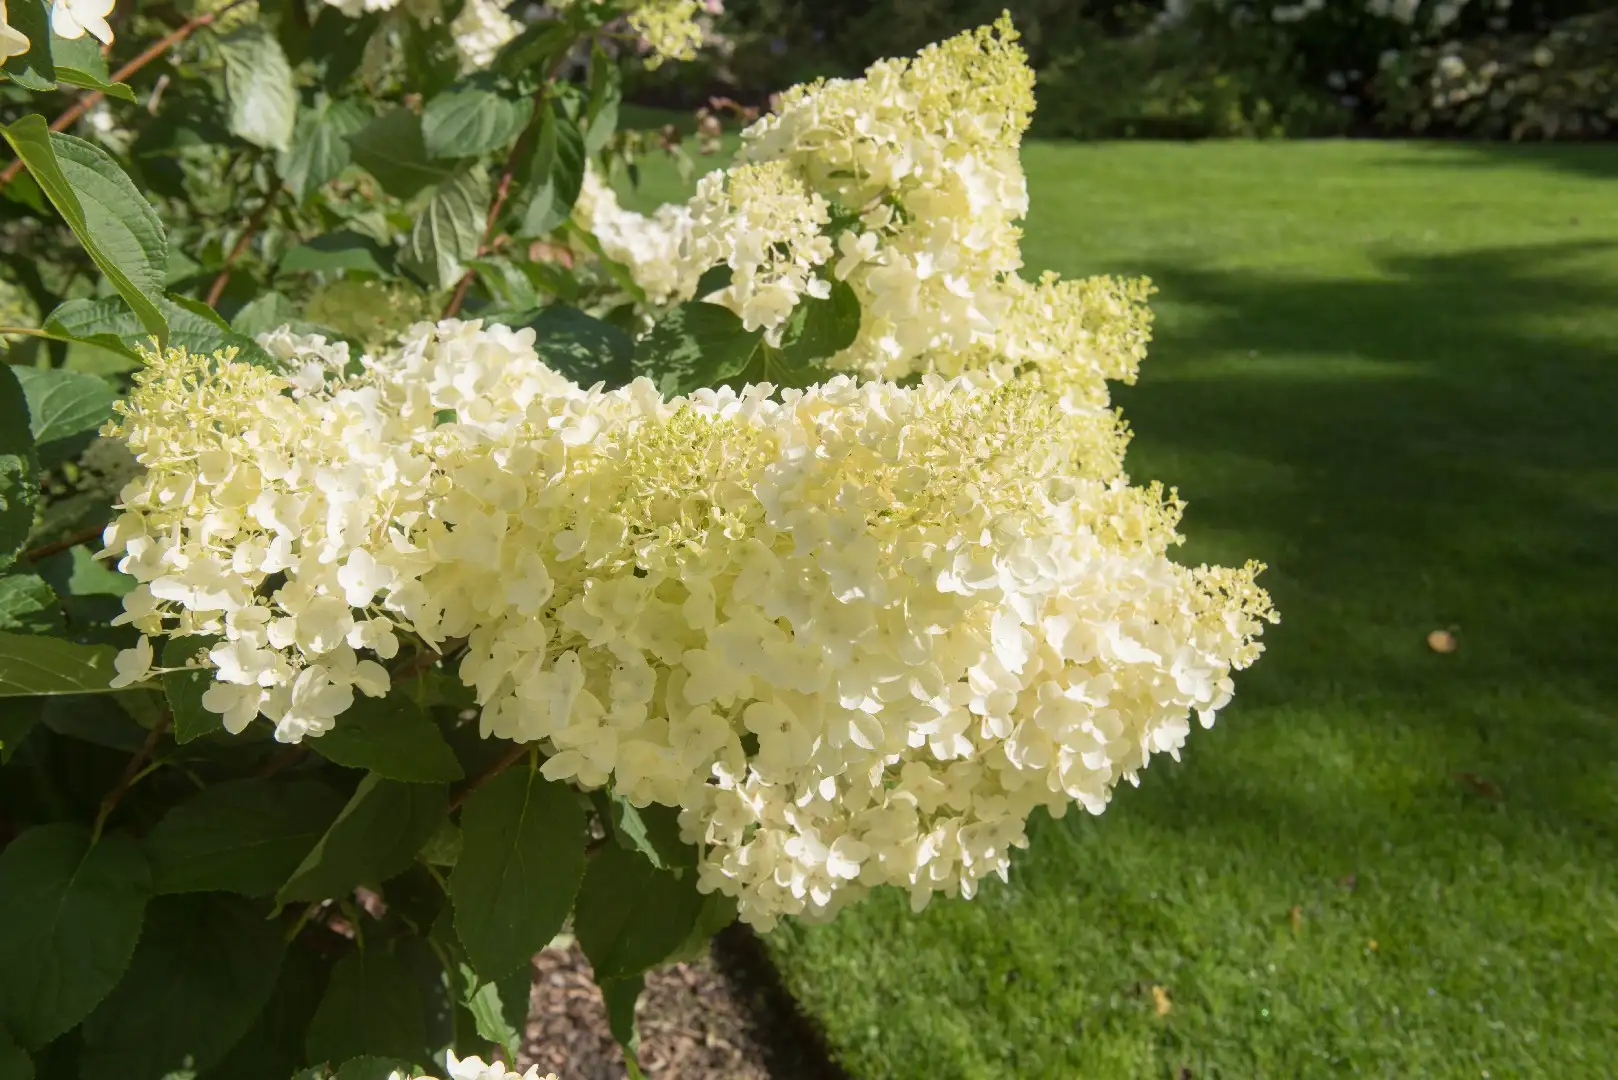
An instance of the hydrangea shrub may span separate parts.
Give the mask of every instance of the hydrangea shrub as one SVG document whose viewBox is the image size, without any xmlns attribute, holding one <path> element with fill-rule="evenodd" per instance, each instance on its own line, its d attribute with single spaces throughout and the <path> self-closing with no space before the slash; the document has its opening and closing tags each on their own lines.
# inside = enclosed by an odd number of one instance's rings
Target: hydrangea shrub
<svg viewBox="0 0 1618 1080">
<path fill-rule="evenodd" d="M 873 888 L 894 886 L 920 907 L 1010 874 L 1030 815 L 1101 811 L 1155 754 L 1177 755 L 1230 699 L 1273 614 L 1255 565 L 1189 568 L 1171 558 L 1182 502 L 1159 484 L 1137 485 L 1123 472 L 1127 433 L 1107 383 L 1134 379 L 1150 334 L 1147 284 L 1023 277 L 1020 157 L 1034 80 L 1008 20 L 873 67 L 861 78 L 800 86 L 743 133 L 743 152 L 682 205 L 628 212 L 608 180 L 634 143 L 615 135 L 617 60 L 626 37 L 654 58 L 689 56 L 706 34 L 707 5 L 572 3 L 534 14 L 411 2 L 197 15 L 166 49 L 227 20 L 211 85 L 219 129 L 263 188 L 205 272 L 174 278 L 174 235 L 207 235 L 214 211 L 162 191 L 150 202 L 119 158 L 27 115 L 3 128 L 37 197 L 106 279 L 100 297 L 69 297 L 39 326 L 7 329 L 48 346 L 0 373 L 0 1075 L 537 1079 L 514 1071 L 526 1014 L 529 957 L 570 933 L 590 960 L 632 1071 L 643 974 L 699 950 L 732 920 L 829 919 Z M 6 47 L 51 67 L 5 68 L 19 88 L 119 96 L 128 88 L 83 61 L 66 29 L 98 30 L 96 4 L 49 12 L 35 0 L 9 23 Z M 125 364 L 110 381 L 48 351 L 92 349 Z M 297 11 L 347 57 L 297 46 Z"/>
</svg>

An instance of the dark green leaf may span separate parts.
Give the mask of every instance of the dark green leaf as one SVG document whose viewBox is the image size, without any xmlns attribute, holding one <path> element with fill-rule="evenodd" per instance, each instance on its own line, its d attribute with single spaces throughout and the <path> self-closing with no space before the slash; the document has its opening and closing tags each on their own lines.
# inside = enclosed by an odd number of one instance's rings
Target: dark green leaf
<svg viewBox="0 0 1618 1080">
<path fill-rule="evenodd" d="M 42 117 L 29 115 L 0 130 L 98 266 L 133 309 L 144 328 L 163 341 L 169 329 L 159 306 L 167 260 L 167 241 L 156 212 L 108 153 L 79 138 L 49 132 Z"/>
<path fill-rule="evenodd" d="M 31 574 L 14 574 L 0 578 L 0 630 L 29 634 L 60 633 L 63 629 L 63 617 L 57 595 L 42 578 Z"/>
<path fill-rule="evenodd" d="M 402 783 L 367 774 L 339 815 L 276 895 L 280 903 L 320 900 L 344 895 L 360 884 L 379 884 L 408 867 L 444 815 L 448 791 L 441 785 Z"/>
<path fill-rule="evenodd" d="M 512 99 L 497 91 L 485 79 L 463 83 L 429 102 L 422 117 L 422 129 L 426 151 L 433 158 L 477 157 L 489 151 L 507 146 L 526 126 L 534 108 L 528 98 Z"/>
<path fill-rule="evenodd" d="M 315 237 L 289 249 L 283 257 L 279 267 L 282 272 L 303 271 L 363 271 L 383 277 L 395 276 L 392 253 L 372 238 L 351 230 L 345 229 Z"/>
<path fill-rule="evenodd" d="M 33 1080 L 34 1074 L 33 1062 L 25 1051 L 15 1043 L 10 1035 L 4 1028 L 0 1026 L 0 1080 Z"/>
<path fill-rule="evenodd" d="M 631 1080 L 639 1080 L 642 1076 L 638 1063 L 639 1034 L 636 1019 L 636 1006 L 644 985 L 644 976 L 637 975 L 630 978 L 598 981 L 598 985 L 602 993 L 608 1016 L 609 1029 L 623 1051 Z"/>
<path fill-rule="evenodd" d="M 36 1049 L 72 1027 L 90 1013 L 120 979 L 135 949 L 151 884 L 147 866 L 134 840 L 120 834 L 106 835 L 93 844 L 88 827 L 65 823 L 42 826 L 23 833 L 0 854 L 0 1021 L 21 1045 Z"/>
<path fill-rule="evenodd" d="M 406 200 L 427 187 L 442 183 L 456 172 L 456 163 L 431 159 L 427 153 L 419 116 L 405 108 L 397 108 L 372 120 L 363 128 L 347 137 L 354 162 L 369 171 L 388 194 Z"/>
<path fill-rule="evenodd" d="M 186 669 L 171 672 L 162 676 L 162 685 L 173 716 L 173 732 L 177 743 L 185 744 L 222 730 L 222 716 L 203 707 L 201 699 L 214 680 L 212 668 L 190 667 L 187 662 L 214 645 L 218 639 L 206 637 L 170 638 L 163 644 L 158 667 Z"/>
<path fill-rule="evenodd" d="M 82 1067 L 85 1077 L 117 1076 L 124 1080 L 160 1080 L 172 1071 L 205 1069 L 222 1059 L 250 1027 L 274 989 L 285 948 L 280 929 L 260 907 L 240 898 L 216 895 L 159 898 L 150 905 L 138 948 L 122 981 L 85 1022 Z"/>
<path fill-rule="evenodd" d="M 378 946 L 346 956 L 334 967 L 325 994 L 309 1028 L 306 1046 L 308 1060 L 334 1062 L 372 1055 L 419 1062 L 425 1052 L 426 1019 L 420 990 L 407 963 Z"/>
<path fill-rule="evenodd" d="M 470 797 L 461 816 L 462 850 L 448 885 L 454 905 L 456 930 L 474 967 L 485 977 L 497 979 L 522 966 L 560 931 L 584 873 L 585 815 L 569 787 L 545 780 L 537 771 L 521 764 L 492 779 Z"/>
<path fill-rule="evenodd" d="M 680 839 L 677 809 L 656 804 L 643 808 L 637 808 L 621 795 L 613 794 L 609 798 L 614 839 L 625 849 L 637 852 L 655 867 L 661 869 L 694 867 L 698 859 L 698 849 Z"/>
<path fill-rule="evenodd" d="M 520 235 L 537 237 L 546 235 L 567 220 L 580 193 L 587 160 L 582 130 L 554 103 L 542 114 L 539 136 L 530 167 L 528 185 L 529 199 L 520 230 Z"/>
<path fill-rule="evenodd" d="M 117 650 L 107 645 L 82 645 L 56 638 L 0 631 L 0 697 L 109 692 L 108 684 L 114 674 L 113 658 Z"/>
<path fill-rule="evenodd" d="M 290 152 L 298 101 L 288 60 L 278 40 L 263 23 L 251 22 L 217 38 L 217 46 L 224 62 L 228 102 L 230 131 L 253 145 L 282 152 Z"/>
<path fill-rule="evenodd" d="M 49 27 L 48 4 L 41 0 L 10 0 L 7 17 L 13 29 L 21 33 L 28 40 L 29 48 L 26 52 L 6 59 L 3 66 L 3 73 L 25 89 L 37 92 L 51 91 L 56 86 L 56 75 L 51 46 L 52 36 Z"/>
<path fill-rule="evenodd" d="M 336 99 L 299 112 L 292 134 L 289 149 L 278 158 L 278 169 L 288 189 L 300 203 L 341 173 L 351 162 L 349 138 L 363 129 L 371 117 L 364 106 L 352 99 Z"/>
<path fill-rule="evenodd" d="M 168 812 L 145 841 L 156 894 L 219 891 L 254 897 L 272 896 L 296 869 L 333 824 L 344 805 L 344 799 L 327 784 L 309 779 L 281 783 L 265 779 L 244 779 L 212 785 Z"/>
<path fill-rule="evenodd" d="M 18 367 L 12 369 L 27 396 L 31 430 L 41 466 L 48 467 L 77 455 L 94 432 L 112 416 L 111 406 L 115 396 L 111 387 L 100 377 L 65 370 Z"/>
<path fill-rule="evenodd" d="M 332 1080 L 390 1080 L 397 1075 L 407 1077 L 413 1075 L 414 1071 L 411 1062 L 393 1058 L 367 1056 L 354 1059 L 343 1063 L 333 1076 Z"/>
<path fill-rule="evenodd" d="M 396 694 L 380 699 L 363 698 L 357 701 L 331 730 L 306 744 L 320 755 L 342 766 L 366 769 L 389 780 L 422 783 L 458 781 L 464 774 L 454 753 L 429 714 L 409 698 Z"/>
<path fill-rule="evenodd" d="M 12 756 L 40 720 L 43 706 L 43 699 L 31 698 L 0 698 L 0 765 L 9 762 Z"/>
<path fill-rule="evenodd" d="M 851 345 L 857 337 L 861 321 L 861 306 L 857 296 L 847 282 L 837 281 L 832 283 L 829 297 L 822 299 L 805 297 L 790 316 L 784 330 L 779 351 L 783 360 L 793 371 L 812 370 Z M 768 380 L 780 385 L 801 385 L 779 378 Z"/>
<path fill-rule="evenodd" d="M 585 389 L 603 381 L 609 390 L 626 385 L 633 377 L 631 363 L 635 345 L 620 329 L 564 304 L 555 304 L 546 308 L 536 317 L 522 324 L 536 331 L 535 347 L 543 362 Z"/>
<path fill-rule="evenodd" d="M 305 1061 L 304 1043 L 307 1030 L 325 988 L 326 964 L 307 949 L 293 948 L 286 953 L 272 996 L 249 1030 L 220 1062 L 202 1074 L 201 1080 L 287 1080 Z"/>
<path fill-rule="evenodd" d="M 362 65 L 367 45 L 382 22 L 383 12 L 368 12 L 357 17 L 350 16 L 333 6 L 321 4 L 311 30 L 309 45 L 310 58 L 323 65 L 322 84 L 328 93 L 336 94 L 343 85 Z"/>
<path fill-rule="evenodd" d="M 505 45 L 497 55 L 493 65 L 495 69 L 515 78 L 531 77 L 536 73 L 543 73 L 572 46 L 578 32 L 564 20 L 546 20 L 531 26 Z"/>
<path fill-rule="evenodd" d="M 10 566 L 17 552 L 21 550 L 32 528 L 39 494 L 38 462 L 30 431 L 30 419 L 24 391 L 13 366 L 0 364 L 0 569 Z"/>
<path fill-rule="evenodd" d="M 695 889 L 695 873 L 687 872 L 682 879 L 656 867 L 638 853 L 616 845 L 606 845 L 593 857 L 579 892 L 574 915 L 575 934 L 598 979 L 617 979 L 635 975 L 654 967 L 679 948 L 694 927 L 702 905 L 702 895 Z"/>
<path fill-rule="evenodd" d="M 746 370 L 763 344 L 763 330 L 746 331 L 740 318 L 723 306 L 701 302 L 682 303 L 660 320 L 637 343 L 633 363 L 634 375 L 651 377 L 665 396 L 687 394 L 702 387 L 715 387 Z"/>
<path fill-rule="evenodd" d="M 464 272 L 467 261 L 477 255 L 482 241 L 489 198 L 488 178 L 481 169 L 468 169 L 438 185 L 425 209 L 417 217 L 409 237 L 401 249 L 400 264 L 430 286 L 442 289 L 454 284 Z"/>
</svg>

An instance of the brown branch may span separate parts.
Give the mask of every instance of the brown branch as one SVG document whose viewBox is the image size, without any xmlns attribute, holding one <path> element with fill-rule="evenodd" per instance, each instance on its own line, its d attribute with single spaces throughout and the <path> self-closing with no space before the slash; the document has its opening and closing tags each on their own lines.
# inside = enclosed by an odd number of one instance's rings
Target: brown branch
<svg viewBox="0 0 1618 1080">
<path fill-rule="evenodd" d="M 278 179 L 260 205 L 246 224 L 243 233 L 226 257 L 223 265 L 206 295 L 205 302 L 210 308 L 215 308 L 231 277 L 231 266 L 247 249 L 253 236 L 262 226 L 282 189 L 282 182 Z"/>
<path fill-rule="evenodd" d="M 226 13 L 248 1 L 232 0 L 232 2 L 217 10 L 198 15 L 148 47 L 112 74 L 108 81 L 115 84 L 122 82 L 187 38 L 195 31 L 216 21 Z M 54 132 L 64 131 L 106 96 L 103 91 L 92 91 L 82 95 L 50 124 L 50 130 Z M 0 172 L 0 188 L 10 183 L 22 169 L 24 163 L 20 159 L 13 162 Z"/>
<path fill-rule="evenodd" d="M 103 524 L 86 528 L 68 536 L 27 551 L 22 556 L 21 561 L 32 563 L 70 549 L 76 546 L 101 537 L 107 526 Z"/>
<path fill-rule="evenodd" d="M 107 820 L 117 805 L 141 774 L 142 768 L 168 730 L 171 722 L 171 718 L 167 713 L 154 725 L 142 745 L 128 763 L 114 786 L 103 799 L 99 807 L 92 835 L 98 839 Z"/>
<path fill-rule="evenodd" d="M 510 194 L 516 171 L 542 117 L 541 109 L 545 107 L 545 98 L 542 92 L 534 96 L 530 121 L 508 155 L 486 218 L 484 233 L 477 253 L 480 258 L 491 250 L 498 219 Z M 475 274 L 474 270 L 468 269 L 463 274 L 442 314 L 442 318 L 452 318 L 459 313 Z"/>
<path fill-rule="evenodd" d="M 449 801 L 447 812 L 453 812 L 461 808 L 474 793 L 486 783 L 529 754 L 535 748 L 530 744 L 515 743 L 486 771 L 475 778 Z"/>
</svg>

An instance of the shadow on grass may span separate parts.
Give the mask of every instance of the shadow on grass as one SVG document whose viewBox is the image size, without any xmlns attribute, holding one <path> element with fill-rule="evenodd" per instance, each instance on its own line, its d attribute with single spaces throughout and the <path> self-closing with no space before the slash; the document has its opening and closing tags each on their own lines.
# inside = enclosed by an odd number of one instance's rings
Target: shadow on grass
<svg viewBox="0 0 1618 1080">
<path fill-rule="evenodd" d="M 1563 172 L 1600 179 L 1618 179 L 1618 141 L 1575 143 L 1515 143 L 1499 141 L 1455 141 L 1434 144 L 1454 153 L 1420 159 L 1406 156 L 1399 159 L 1400 166 L 1442 169 L 1466 169 L 1481 166 L 1511 166 Z"/>
<path fill-rule="evenodd" d="M 1515 780 L 1514 804 L 1614 839 L 1618 822 L 1597 820 L 1560 779 L 1567 770 L 1618 761 L 1618 651 L 1618 302 L 1608 285 L 1577 273 L 1578 258 L 1610 253 L 1612 245 L 1562 244 L 1384 260 L 1382 280 L 1306 280 L 1169 265 L 1141 267 L 1158 283 L 1163 317 L 1142 384 L 1117 395 L 1138 436 L 1130 464 L 1137 477 L 1189 482 L 1189 560 L 1260 557 L 1285 622 L 1269 634 L 1270 654 L 1243 680 L 1239 703 L 1318 709 L 1362 698 L 1367 722 L 1443 726 L 1447 737 L 1475 746 Z M 1429 629 L 1454 628 L 1461 648 L 1438 657 L 1423 642 Z"/>
</svg>

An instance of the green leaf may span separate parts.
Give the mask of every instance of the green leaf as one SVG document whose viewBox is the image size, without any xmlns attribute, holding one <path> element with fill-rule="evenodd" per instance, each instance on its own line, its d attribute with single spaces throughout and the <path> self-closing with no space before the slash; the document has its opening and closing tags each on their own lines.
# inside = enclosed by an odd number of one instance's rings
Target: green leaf
<svg viewBox="0 0 1618 1080">
<path fill-rule="evenodd" d="M 633 378 L 632 363 L 635 343 L 618 328 L 566 304 L 553 304 L 522 325 L 536 330 L 535 348 L 544 363 L 586 389 L 601 381 L 609 391 L 625 385 Z"/>
<path fill-rule="evenodd" d="M 704 899 L 695 887 L 696 874 L 689 872 L 679 879 L 672 872 L 658 869 L 638 853 L 616 845 L 606 845 L 593 857 L 580 889 L 574 912 L 574 932 L 598 979 L 618 979 L 636 975 L 657 965 L 679 948 L 696 923 Z"/>
<path fill-rule="evenodd" d="M 158 898 L 150 905 L 138 947 L 123 980 L 84 1023 L 81 1067 L 84 1077 L 117 1076 L 124 1080 L 158 1080 L 180 1069 L 199 1071 L 221 1060 L 249 1028 L 272 994 L 285 949 L 280 929 L 257 904 L 231 896 L 202 895 Z"/>
<path fill-rule="evenodd" d="M 287 1080 L 305 1061 L 305 1035 L 325 988 L 326 964 L 309 950 L 294 947 L 286 953 L 274 991 L 252 1026 L 223 1059 L 202 1074 L 201 1080 Z"/>
<path fill-rule="evenodd" d="M 133 90 L 127 84 L 110 82 L 107 62 L 102 54 L 99 42 L 88 34 L 76 39 L 66 39 L 53 35 L 51 41 L 51 51 L 55 69 L 55 78 L 60 83 L 101 92 L 118 99 L 131 102 L 136 100 Z"/>
<path fill-rule="evenodd" d="M 398 1059 L 373 1056 L 364 1056 L 343 1063 L 333 1076 L 332 1080 L 389 1080 L 396 1075 L 407 1077 L 414 1075 L 415 1070 L 411 1062 Z"/>
<path fill-rule="evenodd" d="M 418 1062 L 426 1051 L 426 1016 L 419 988 L 408 965 L 397 956 L 376 946 L 346 956 L 334 966 L 328 986 L 309 1028 L 306 1044 L 307 1060 L 332 1062 L 367 1056 L 379 1056 Z"/>
<path fill-rule="evenodd" d="M 173 718 L 173 731 L 176 742 L 182 745 L 223 730 L 221 714 L 207 710 L 200 700 L 214 681 L 214 669 L 187 666 L 191 660 L 217 643 L 218 638 L 202 636 L 189 636 L 169 639 L 163 644 L 159 660 L 159 667 L 185 669 L 169 672 L 160 678 Z"/>
<path fill-rule="evenodd" d="M 569 50 L 578 35 L 578 31 L 566 21 L 552 19 L 531 26 L 505 45 L 496 56 L 492 68 L 515 78 L 532 77 L 535 72 L 543 72 Z"/>
<path fill-rule="evenodd" d="M 372 238 L 351 230 L 343 229 L 315 237 L 289 249 L 283 257 L 279 269 L 283 272 L 306 271 L 362 271 L 385 277 L 396 277 L 392 253 Z"/>
<path fill-rule="evenodd" d="M 46 319 L 45 328 L 52 332 L 114 350 L 138 359 L 137 347 L 148 345 L 149 336 L 124 302 L 115 296 L 98 300 L 72 299 L 58 306 Z M 274 364 L 268 354 L 250 338 L 221 328 L 215 320 L 178 305 L 165 296 L 158 305 L 170 328 L 169 344 L 206 355 L 227 348 L 236 348 L 239 360 L 260 365 Z"/>
<path fill-rule="evenodd" d="M 41 719 L 44 699 L 32 698 L 0 698 L 0 764 L 6 764 Z"/>
<path fill-rule="evenodd" d="M 662 318 L 637 342 L 632 373 L 650 377 L 665 396 L 682 395 L 704 387 L 715 387 L 747 369 L 763 342 L 763 330 L 746 331 L 740 318 L 728 309 L 715 304 L 694 301 L 680 304 Z"/>
<path fill-rule="evenodd" d="M 525 1038 L 533 972 L 525 965 L 499 981 L 481 981 L 471 967 L 462 965 L 460 973 L 462 983 L 468 990 L 463 1003 L 474 1020 L 477 1033 L 483 1038 L 502 1047 L 511 1061 L 516 1059 Z"/>
<path fill-rule="evenodd" d="M 623 1051 L 631 1080 L 639 1080 L 642 1076 L 638 1062 L 639 1034 L 636 1019 L 636 1006 L 644 985 L 644 976 L 637 975 L 626 979 L 598 980 L 598 986 L 602 993 L 608 1016 L 609 1029 Z"/>
<path fill-rule="evenodd" d="M 492 89 L 486 80 L 478 79 L 463 83 L 429 102 L 422 116 L 422 130 L 427 153 L 434 158 L 471 158 L 508 145 L 526 126 L 532 114 L 533 106 L 527 98 L 513 100 Z"/>
<path fill-rule="evenodd" d="M 10 566 L 25 543 L 32 528 L 40 493 L 37 457 L 30 431 L 30 419 L 23 387 L 14 373 L 19 369 L 0 364 L 0 569 Z"/>
<path fill-rule="evenodd" d="M 861 306 L 856 294 L 845 281 L 831 282 L 831 293 L 825 300 L 806 296 L 792 312 L 784 329 L 779 353 L 792 371 L 813 370 L 838 353 L 852 345 L 858 334 L 861 321 Z M 800 385 L 777 378 L 769 380 L 780 385 Z"/>
<path fill-rule="evenodd" d="M 344 895 L 361 884 L 379 884 L 408 867 L 444 815 L 448 790 L 442 785 L 417 784 L 392 781 L 368 773 L 336 819 L 276 894 L 280 903 L 321 900 Z"/>
<path fill-rule="evenodd" d="M 117 983 L 129 963 L 139 937 L 150 884 L 148 868 L 135 842 L 123 834 L 110 834 L 93 843 L 88 827 L 60 822 L 24 832 L 0 854 L 0 1022 L 23 1047 L 38 1048 L 79 1023 Z"/>
<path fill-rule="evenodd" d="M 593 155 L 602 150 L 611 139 L 617 129 L 622 93 L 622 80 L 617 61 L 595 42 L 592 46 L 589 74 L 589 96 L 584 125 L 584 147 L 587 155 Z"/>
<path fill-rule="evenodd" d="M 530 195 L 520 230 L 521 235 L 535 237 L 546 235 L 567 220 L 580 193 L 587 160 L 582 130 L 553 103 L 542 115 L 539 135 L 529 171 L 528 188 Z"/>
<path fill-rule="evenodd" d="M 163 894 L 217 891 L 256 897 L 272 896 L 299 866 L 343 811 L 344 799 L 324 782 L 301 779 L 282 783 L 266 779 L 243 779 L 212 785 L 170 810 L 146 838 L 145 847 L 151 866 L 154 893 Z"/>
<path fill-rule="evenodd" d="M 462 851 L 448 884 L 454 906 L 456 930 L 474 967 L 485 977 L 498 979 L 525 964 L 560 931 L 584 873 L 586 818 L 570 787 L 545 780 L 536 770 L 520 764 L 489 781 L 469 798 L 461 816 Z"/>
<path fill-rule="evenodd" d="M 285 153 L 290 151 L 298 102 L 290 65 L 278 40 L 263 23 L 251 22 L 219 37 L 216 43 L 224 62 L 229 114 L 229 131 L 253 145 Z"/>
<path fill-rule="evenodd" d="M 96 430 L 112 416 L 113 391 L 106 381 L 96 376 L 58 369 L 15 367 L 13 373 L 21 384 L 27 399 L 31 429 L 41 466 L 48 467 L 76 456 Z"/>
<path fill-rule="evenodd" d="M 50 133 L 42 117 L 29 115 L 0 130 L 91 257 L 130 306 L 148 332 L 165 342 L 169 328 L 159 306 L 167 260 L 167 241 L 156 212 L 107 152 L 72 136 Z"/>
<path fill-rule="evenodd" d="M 10 0 L 8 7 L 8 18 L 12 27 L 28 39 L 29 47 L 28 52 L 5 59 L 3 73 L 25 89 L 37 92 L 45 92 L 56 88 L 56 75 L 51 46 L 52 36 L 49 27 L 48 4 L 41 0 Z"/>
<path fill-rule="evenodd" d="M 10 1035 L 4 1028 L 0 1026 L 0 1080 L 33 1080 L 34 1074 L 33 1062 L 25 1051 L 15 1043 Z"/>
<path fill-rule="evenodd" d="M 0 697 L 111 692 L 109 682 L 114 675 L 113 658 L 118 650 L 106 645 L 82 645 L 56 638 L 0 631 Z"/>
<path fill-rule="evenodd" d="M 15 574 L 0 578 L 0 630 L 28 634 L 44 634 L 61 633 L 64 627 L 63 617 L 56 593 L 42 578 L 31 574 Z"/>
<path fill-rule="evenodd" d="M 449 782 L 461 779 L 465 775 L 454 753 L 430 715 L 416 703 L 396 693 L 381 699 L 362 698 L 343 714 L 339 723 L 326 733 L 308 741 L 307 745 L 321 756 L 342 766 L 365 769 L 390 780 L 419 783 Z"/>
<path fill-rule="evenodd" d="M 438 186 L 426 207 L 416 219 L 410 235 L 401 249 L 401 265 L 432 287 L 447 288 L 461 277 L 468 261 L 477 255 L 482 241 L 489 200 L 489 186 L 486 174 L 479 168 L 461 172 Z"/>
<path fill-rule="evenodd" d="M 609 796 L 611 820 L 614 838 L 626 850 L 637 852 L 657 869 L 687 868 L 696 866 L 699 853 L 693 845 L 683 842 L 680 837 L 677 809 L 656 804 L 638 809 L 624 797 L 615 793 Z"/>
<path fill-rule="evenodd" d="M 420 118 L 407 108 L 397 108 L 372 120 L 363 128 L 347 137 L 353 160 L 372 174 L 387 193 L 401 199 L 411 198 L 425 188 L 447 181 L 456 171 L 456 163 L 434 160 L 427 154 Z"/>
<path fill-rule="evenodd" d="M 370 119 L 368 110 L 356 100 L 346 98 L 327 101 L 320 105 L 299 111 L 288 149 L 278 159 L 278 170 L 289 190 L 300 203 L 340 174 L 352 161 L 349 138 L 362 130 Z"/>
</svg>

